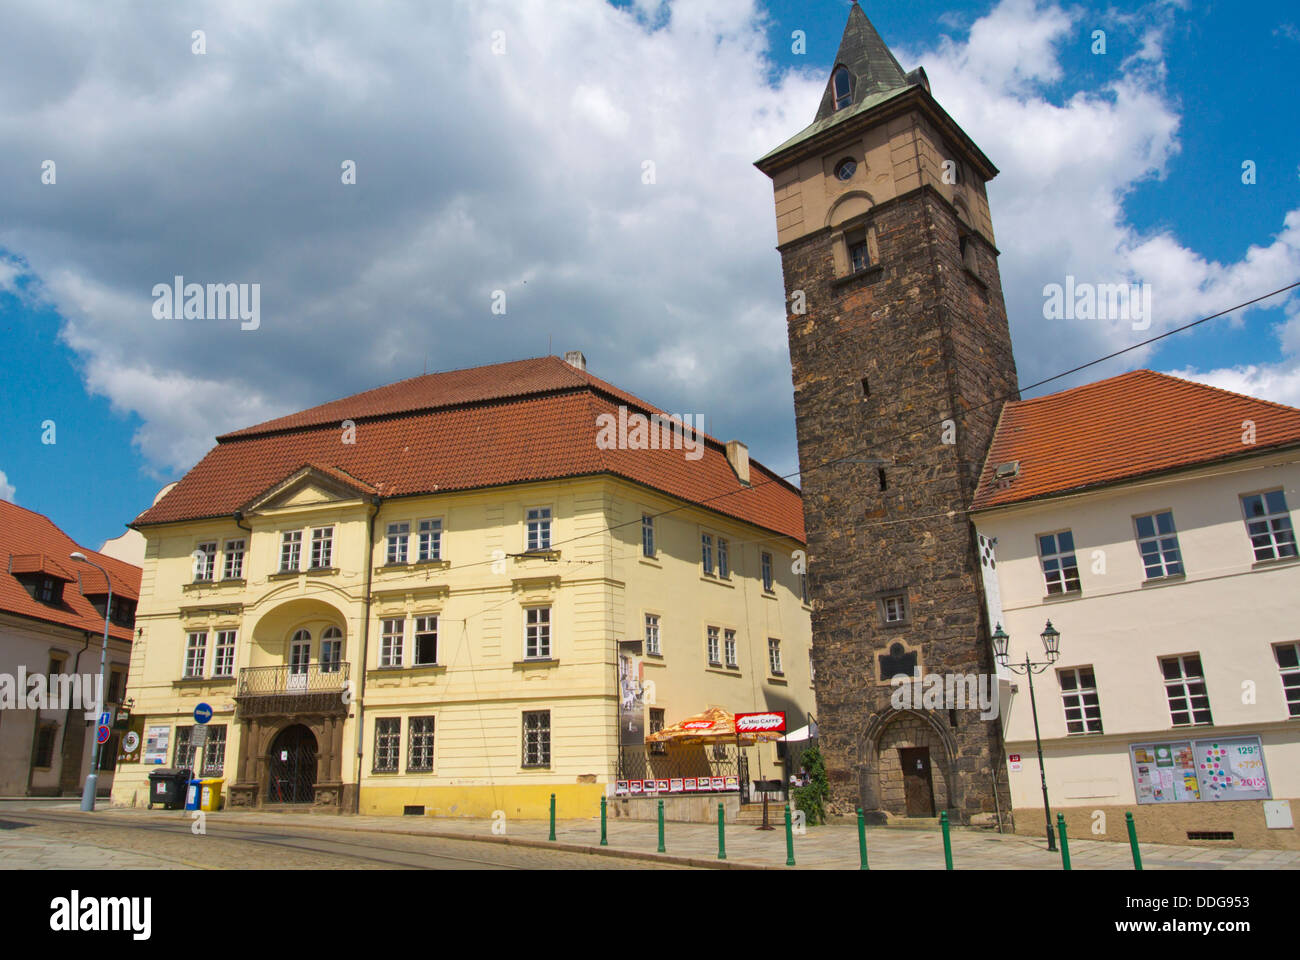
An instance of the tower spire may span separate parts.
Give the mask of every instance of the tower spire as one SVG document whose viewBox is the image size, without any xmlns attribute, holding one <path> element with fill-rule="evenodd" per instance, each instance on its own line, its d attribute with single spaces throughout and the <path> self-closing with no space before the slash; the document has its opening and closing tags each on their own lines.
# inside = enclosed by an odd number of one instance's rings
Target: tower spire
<svg viewBox="0 0 1300 960">
<path fill-rule="evenodd" d="M 856 105 L 869 96 L 910 85 L 906 74 L 858 3 L 853 1 L 831 76 L 814 122 L 820 121 L 837 111 L 837 99 L 841 100 L 840 109 L 844 109 L 843 90 L 838 95 L 835 86 L 835 74 L 842 67 L 848 71 L 850 105 Z"/>
</svg>

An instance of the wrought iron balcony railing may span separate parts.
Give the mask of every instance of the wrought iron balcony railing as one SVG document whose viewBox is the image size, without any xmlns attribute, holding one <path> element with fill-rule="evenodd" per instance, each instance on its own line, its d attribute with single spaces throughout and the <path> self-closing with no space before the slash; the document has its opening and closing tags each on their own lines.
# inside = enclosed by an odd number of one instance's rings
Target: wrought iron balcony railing
<svg viewBox="0 0 1300 960">
<path fill-rule="evenodd" d="M 348 689 L 350 663 L 341 661 L 327 661 L 302 664 L 244 668 L 240 670 L 236 695 L 237 715 L 241 717 L 310 712 L 323 713 L 347 713 L 347 704 L 342 694 Z"/>
</svg>

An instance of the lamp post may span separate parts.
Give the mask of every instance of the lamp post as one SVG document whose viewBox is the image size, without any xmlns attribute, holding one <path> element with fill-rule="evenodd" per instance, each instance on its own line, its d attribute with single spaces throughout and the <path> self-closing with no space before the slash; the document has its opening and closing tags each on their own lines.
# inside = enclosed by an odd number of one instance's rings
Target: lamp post
<svg viewBox="0 0 1300 960">
<path fill-rule="evenodd" d="M 96 706 L 97 715 L 102 711 L 104 704 L 103 693 L 106 680 L 106 665 L 109 627 L 112 599 L 111 579 L 106 569 L 88 558 L 80 551 L 69 554 L 72 559 L 81 561 L 96 567 L 105 577 L 107 588 L 103 641 L 101 652 L 100 677 L 99 682 L 100 700 Z M 95 793 L 97 785 L 101 746 L 96 735 L 96 741 L 93 753 L 91 767 L 84 786 L 80 807 L 82 812 L 93 812 L 95 808 Z"/>
<path fill-rule="evenodd" d="M 1029 686 L 1044 805 L 1048 851 L 1056 851 L 1055 837 L 1052 825 L 1042 748 L 1032 675 L 1042 672 L 1058 660 L 1060 653 L 1060 633 L 1052 625 L 1049 619 L 1041 636 L 1047 658 L 1046 662 L 1032 662 L 1027 651 L 1024 664 L 1009 664 L 1008 650 L 1009 638 L 999 622 L 992 637 L 996 659 L 999 664 L 1027 677 Z"/>
</svg>

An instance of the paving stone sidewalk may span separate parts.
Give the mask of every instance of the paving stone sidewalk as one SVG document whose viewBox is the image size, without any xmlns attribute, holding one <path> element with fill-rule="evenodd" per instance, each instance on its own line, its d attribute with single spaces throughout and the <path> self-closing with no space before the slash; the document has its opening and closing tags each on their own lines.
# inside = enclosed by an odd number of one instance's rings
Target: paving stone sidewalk
<svg viewBox="0 0 1300 960">
<path fill-rule="evenodd" d="M 787 867 L 784 824 L 766 832 L 749 825 L 727 824 L 725 837 L 727 861 L 718 861 L 717 825 L 668 822 L 665 826 L 665 855 L 657 854 L 657 823 L 610 819 L 607 829 L 608 847 L 600 847 L 599 819 L 557 821 L 555 848 L 652 858 L 661 856 L 702 867 L 860 870 L 856 824 L 842 822 L 813 827 L 794 837 L 795 868 Z M 314 828 L 426 835 L 550 846 L 547 821 L 515 820 L 506 823 L 504 836 L 494 833 L 491 819 L 356 816 L 301 813 L 222 811 L 207 816 L 245 823 L 284 824 L 299 821 Z M 954 829 L 952 835 L 954 869 L 1062 870 L 1060 853 L 1048 851 L 1043 839 L 978 830 Z M 1144 869 L 1300 869 L 1300 852 L 1201 847 L 1142 843 L 1140 849 Z M 942 836 L 938 831 L 875 826 L 866 830 L 870 869 L 945 869 Z M 1128 844 L 1071 838 L 1069 842 L 1073 869 L 1133 870 Z M 113 807 L 102 812 L 113 817 L 182 817 L 185 813 Z"/>
</svg>

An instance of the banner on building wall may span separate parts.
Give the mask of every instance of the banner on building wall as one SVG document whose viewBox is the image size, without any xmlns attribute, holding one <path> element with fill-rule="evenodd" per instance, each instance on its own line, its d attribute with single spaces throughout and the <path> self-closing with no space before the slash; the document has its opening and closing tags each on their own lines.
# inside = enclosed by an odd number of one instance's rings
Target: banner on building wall
<svg viewBox="0 0 1300 960">
<path fill-rule="evenodd" d="M 781 711 L 767 711 L 765 712 L 739 713 L 735 714 L 735 726 L 737 734 L 764 732 L 786 732 L 786 714 Z"/>
<path fill-rule="evenodd" d="M 644 742 L 645 732 L 645 688 L 640 641 L 621 641 L 619 645 L 619 686 L 620 694 L 619 717 L 619 746 L 641 746 Z"/>
<path fill-rule="evenodd" d="M 1256 736 L 1207 739 L 1137 744 L 1130 746 L 1130 758 L 1138 804 L 1255 799 L 1272 799 L 1260 739 Z"/>
<path fill-rule="evenodd" d="M 141 751 L 144 744 L 144 717 L 140 716 L 129 717 L 129 723 L 126 731 L 120 739 L 117 763 L 139 763 L 141 759 Z"/>
</svg>

